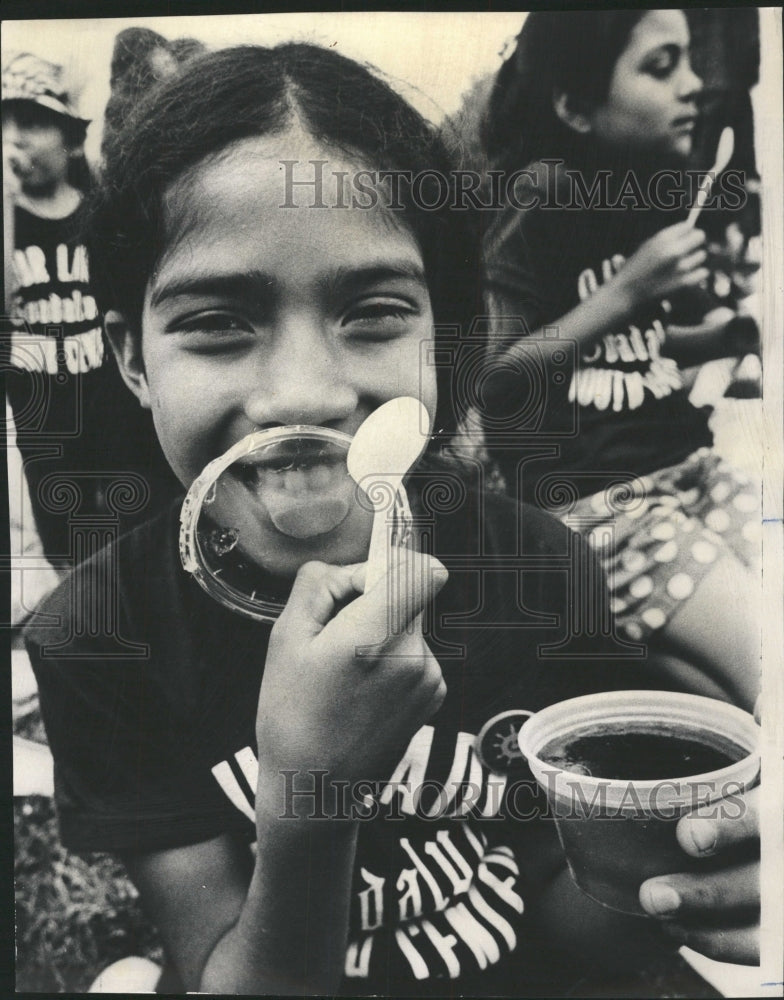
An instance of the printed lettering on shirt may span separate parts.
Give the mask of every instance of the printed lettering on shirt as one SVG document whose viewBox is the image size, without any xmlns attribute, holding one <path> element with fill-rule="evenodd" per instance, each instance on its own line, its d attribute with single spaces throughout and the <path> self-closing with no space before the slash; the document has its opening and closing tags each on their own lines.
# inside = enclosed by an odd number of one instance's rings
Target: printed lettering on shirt
<svg viewBox="0 0 784 1000">
<path fill-rule="evenodd" d="M 434 733 L 433 727 L 425 725 L 414 735 L 391 777 L 381 790 L 378 802 L 387 806 L 397 794 L 400 813 L 410 816 L 422 813 L 429 819 L 465 816 L 475 812 L 486 818 L 498 815 L 506 782 L 502 776 L 494 775 L 482 766 L 474 751 L 475 735 L 464 731 L 457 734 L 451 767 L 445 779 L 431 782 L 426 781 L 427 770 Z"/>
<path fill-rule="evenodd" d="M 417 981 L 433 978 L 453 978 L 494 965 L 517 946 L 514 916 L 523 913 L 524 903 L 518 887 L 519 868 L 513 849 L 506 844 L 491 844 L 475 819 L 499 814 L 507 777 L 489 772 L 474 753 L 474 733 L 457 732 L 449 757 L 438 764 L 443 773 L 433 777 L 436 729 L 426 724 L 415 734 L 393 773 L 377 794 L 377 801 L 400 819 L 420 815 L 422 823 L 413 828 L 407 825 L 396 831 L 393 818 L 374 821 L 384 825 L 383 854 L 364 847 L 361 832 L 353 890 L 351 926 L 344 967 L 345 976 L 359 980 L 373 975 L 376 944 L 379 963 L 395 963 Z M 255 819 L 254 794 L 259 764 L 250 747 L 245 747 L 232 757 L 217 764 L 211 770 L 226 796 L 252 823 Z M 425 797 L 422 788 L 440 789 L 440 793 Z"/>
<path fill-rule="evenodd" d="M 47 266 L 45 251 L 39 246 L 31 245 L 24 248 L 15 249 L 13 255 L 15 278 L 18 285 L 25 288 L 39 284 L 47 284 L 54 280 Z M 59 243 L 55 250 L 56 280 L 62 283 L 76 282 L 85 284 L 89 282 L 89 268 L 86 248 L 80 244 L 70 249 L 66 243 Z"/>
<path fill-rule="evenodd" d="M 499 815 L 506 786 L 506 776 L 492 773 L 482 765 L 474 750 L 475 734 L 457 732 L 448 774 L 435 778 L 428 773 L 434 734 L 434 726 L 424 725 L 414 735 L 389 780 L 380 787 L 377 797 L 380 806 L 389 806 L 398 795 L 395 813 L 405 816 L 421 815 L 429 820 L 477 815 L 487 819 Z M 235 806 L 253 816 L 254 791 L 258 774 L 258 761 L 251 748 L 246 746 L 235 754 L 233 763 L 224 760 L 214 766 L 212 772 L 222 789 Z M 234 772 L 244 777 L 249 792 L 245 793 Z"/>
<path fill-rule="evenodd" d="M 95 298 L 88 292 L 89 268 L 87 250 L 82 244 L 71 247 L 65 243 L 60 243 L 47 253 L 41 246 L 31 245 L 14 251 L 13 258 L 16 289 L 13 305 L 13 317 L 21 326 L 13 335 L 10 362 L 17 368 L 53 375 L 63 372 L 78 375 L 100 368 L 104 360 L 104 348 L 98 307 Z M 92 323 L 96 324 L 94 328 L 84 331 L 83 326 Z"/>
<path fill-rule="evenodd" d="M 437 977 L 456 978 L 473 969 L 483 970 L 514 950 L 517 944 L 517 935 L 511 920 L 514 914 L 521 914 L 525 906 L 516 888 L 519 870 L 511 849 L 500 845 L 489 849 L 483 835 L 481 841 L 473 835 L 481 854 L 473 857 L 470 880 L 465 878 L 448 898 L 440 894 L 441 906 L 420 917 L 401 921 L 395 932 L 395 941 L 415 980 Z M 344 972 L 349 977 L 367 976 L 371 965 L 373 937 L 350 943 Z M 440 849 L 448 844 L 451 853 L 461 853 L 450 837 L 450 831 L 442 831 Z M 422 865 L 422 856 L 439 857 L 439 850 L 428 849 L 435 841 L 428 841 L 423 851 L 416 855 Z M 461 822 L 455 828 L 466 838 L 471 828 Z M 469 851 L 462 847 L 461 866 L 468 866 Z M 365 961 L 360 965 L 356 959 L 362 951 Z"/>
<path fill-rule="evenodd" d="M 642 406 L 648 393 L 660 400 L 683 387 L 683 380 L 675 359 L 661 356 L 661 348 L 665 339 L 665 330 L 660 320 L 654 319 L 645 331 L 631 324 L 626 332 L 607 334 L 589 350 L 582 354 L 583 365 L 572 377 L 567 398 L 582 407 L 593 407 L 601 411 L 611 409 L 615 412 L 637 409 Z M 617 254 L 601 263 L 601 281 L 593 269 L 587 268 L 578 277 L 578 292 L 580 301 L 584 301 L 596 292 L 601 285 L 611 280 L 626 261 L 622 255 Z M 613 366 L 636 366 L 630 370 Z"/>
<path fill-rule="evenodd" d="M 82 374 L 101 367 L 104 357 L 104 346 L 101 328 L 97 327 L 84 333 L 68 335 L 61 339 L 17 330 L 12 334 L 10 349 L 10 362 L 17 368 L 27 371 L 34 371 L 56 376 L 63 369 L 73 375 Z"/>
</svg>

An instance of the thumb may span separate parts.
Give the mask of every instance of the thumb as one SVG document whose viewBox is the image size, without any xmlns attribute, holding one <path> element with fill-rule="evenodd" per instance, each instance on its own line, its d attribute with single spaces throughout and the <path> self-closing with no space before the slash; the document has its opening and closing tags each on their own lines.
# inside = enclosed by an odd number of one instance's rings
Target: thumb
<svg viewBox="0 0 784 1000">
<path fill-rule="evenodd" d="M 386 636 L 401 635 L 441 590 L 448 578 L 448 572 L 439 560 L 429 555 L 406 549 L 397 549 L 392 554 L 387 572 L 374 586 L 342 611 L 339 618 L 352 623 L 357 640 L 368 644 L 377 643 Z"/>
<path fill-rule="evenodd" d="M 358 567 L 354 565 L 336 566 L 312 560 L 300 567 L 288 600 L 275 628 L 294 627 L 300 635 L 313 636 L 321 632 L 334 615 L 341 604 L 355 596 L 361 591 L 356 584 Z"/>
</svg>

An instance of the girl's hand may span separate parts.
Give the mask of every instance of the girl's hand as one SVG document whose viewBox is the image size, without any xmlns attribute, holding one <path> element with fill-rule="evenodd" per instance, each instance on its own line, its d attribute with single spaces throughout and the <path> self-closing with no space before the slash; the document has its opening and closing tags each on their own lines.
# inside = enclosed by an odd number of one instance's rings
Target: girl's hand
<svg viewBox="0 0 784 1000">
<path fill-rule="evenodd" d="M 662 927 L 678 941 L 716 960 L 752 964 L 759 961 L 759 922 L 760 878 L 758 853 L 759 831 L 758 808 L 760 787 L 700 808 L 681 818 L 676 829 L 679 845 L 690 857 L 726 859 L 725 865 L 700 874 L 676 874 L 658 877 L 645 882 L 640 889 L 640 903 L 650 915 L 662 921 Z"/>
<path fill-rule="evenodd" d="M 366 594 L 362 594 L 365 565 L 341 567 L 312 562 L 301 567 L 286 608 L 272 630 L 259 699 L 256 728 L 261 776 L 276 784 L 281 771 L 327 770 L 327 782 L 386 779 L 411 737 L 441 705 L 446 689 L 439 665 L 422 636 L 419 615 L 448 579 L 446 569 L 433 557 L 400 549 L 386 576 Z"/>
<path fill-rule="evenodd" d="M 704 232 L 693 228 L 686 222 L 680 222 L 661 231 L 643 243 L 617 273 L 615 280 L 628 297 L 632 309 L 651 302 L 655 302 L 682 289 L 697 286 L 709 277 L 709 269 L 703 265 L 707 258 Z"/>
</svg>

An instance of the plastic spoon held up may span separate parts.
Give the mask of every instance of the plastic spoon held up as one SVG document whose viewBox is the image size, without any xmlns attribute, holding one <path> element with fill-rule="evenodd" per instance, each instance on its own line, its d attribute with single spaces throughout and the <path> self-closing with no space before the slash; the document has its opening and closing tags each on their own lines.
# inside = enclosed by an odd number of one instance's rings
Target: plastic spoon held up
<svg viewBox="0 0 784 1000">
<path fill-rule="evenodd" d="M 348 472 L 368 496 L 374 507 L 374 518 L 368 555 L 365 589 L 369 589 L 387 572 L 388 552 L 387 530 L 390 506 L 399 498 L 403 509 L 409 509 L 402 480 L 424 450 L 428 439 L 424 430 L 430 425 L 427 410 L 420 401 L 412 397 L 399 397 L 388 401 L 370 414 L 357 431 L 350 446 L 347 458 Z"/>
<path fill-rule="evenodd" d="M 714 165 L 701 182 L 693 205 L 689 213 L 687 221 L 690 226 L 695 226 L 698 217 L 708 200 L 716 177 L 725 169 L 733 154 L 734 148 L 734 130 L 729 126 L 724 128 L 720 136 Z"/>
</svg>

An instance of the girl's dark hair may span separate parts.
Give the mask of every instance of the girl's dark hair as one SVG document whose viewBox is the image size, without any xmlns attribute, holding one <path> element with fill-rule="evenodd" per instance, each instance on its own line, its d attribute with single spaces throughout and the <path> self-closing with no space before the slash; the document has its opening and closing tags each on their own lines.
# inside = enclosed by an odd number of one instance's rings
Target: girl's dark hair
<svg viewBox="0 0 784 1000">
<path fill-rule="evenodd" d="M 164 249 L 162 195 L 169 184 L 198 161 L 241 139 L 283 131 L 296 114 L 313 138 L 354 158 L 367 169 L 436 173 L 448 183 L 453 181 L 450 159 L 434 128 L 387 85 L 362 66 L 326 48 L 290 43 L 273 48 L 245 46 L 209 53 L 186 62 L 179 73 L 158 85 L 116 135 L 100 184 L 92 200 L 87 237 L 90 250 L 92 285 L 102 309 L 117 308 L 138 330 L 146 285 Z M 477 243 L 469 213 L 449 208 L 450 199 L 441 207 L 428 211 L 411 196 L 410 184 L 400 184 L 401 217 L 417 240 L 423 256 L 436 325 L 456 327 L 467 333 L 481 299 Z M 435 427 L 452 429 L 455 417 L 449 391 L 450 371 L 438 369 L 439 407 Z"/>
<path fill-rule="evenodd" d="M 578 105 L 600 103 L 607 95 L 615 65 L 645 10 L 612 9 L 602 10 L 589 9 L 577 11 L 537 11 L 529 14 L 517 39 L 516 49 L 500 68 L 491 93 L 483 136 L 486 152 L 493 168 L 509 170 L 520 168 L 544 156 L 560 157 L 569 161 L 579 148 L 581 137 L 558 119 L 553 106 L 554 92 L 563 91 Z"/>
<path fill-rule="evenodd" d="M 148 28 L 132 27 L 120 31 L 115 38 L 110 68 L 110 84 L 113 89 L 122 81 L 130 75 L 136 74 L 140 67 L 151 53 L 159 49 L 167 50 L 169 44 L 166 38 L 158 33 Z"/>
</svg>

